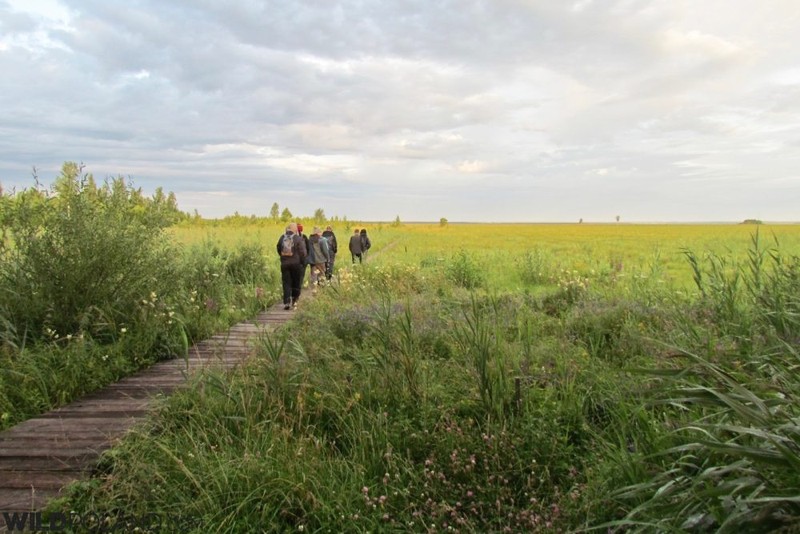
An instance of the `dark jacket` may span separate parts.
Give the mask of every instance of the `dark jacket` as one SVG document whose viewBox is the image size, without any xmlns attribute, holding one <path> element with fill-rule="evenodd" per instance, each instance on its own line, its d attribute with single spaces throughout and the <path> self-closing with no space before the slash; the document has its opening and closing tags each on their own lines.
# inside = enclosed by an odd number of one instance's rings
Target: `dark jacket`
<svg viewBox="0 0 800 534">
<path fill-rule="evenodd" d="M 280 237 L 277 243 L 277 252 L 280 257 L 281 265 L 304 265 L 307 255 L 307 249 L 304 240 L 299 236 L 288 230 L 285 234 Z M 293 239 L 293 256 L 281 256 L 282 244 L 283 239 Z"/>
<path fill-rule="evenodd" d="M 313 264 L 321 264 L 326 263 L 330 260 L 328 243 L 326 239 L 318 235 L 314 234 L 309 239 L 308 258 L 306 263 Z M 314 246 L 318 244 L 318 248 Z"/>
<path fill-rule="evenodd" d="M 309 249 L 309 239 L 307 235 L 301 232 L 298 232 L 298 235 L 303 239 L 307 252 Z"/>
<path fill-rule="evenodd" d="M 371 247 L 371 242 L 369 238 L 365 232 L 360 233 L 361 248 L 363 252 L 364 252 L 368 251 Z"/>
<path fill-rule="evenodd" d="M 352 254 L 357 255 L 361 255 L 362 251 L 362 243 L 360 235 L 356 234 L 353 234 L 350 239 L 349 244 L 349 249 Z"/>
<path fill-rule="evenodd" d="M 322 233 L 322 236 L 326 238 L 328 242 L 329 250 L 331 253 L 336 254 L 338 251 L 338 246 L 335 234 L 331 230 L 327 230 Z"/>
</svg>

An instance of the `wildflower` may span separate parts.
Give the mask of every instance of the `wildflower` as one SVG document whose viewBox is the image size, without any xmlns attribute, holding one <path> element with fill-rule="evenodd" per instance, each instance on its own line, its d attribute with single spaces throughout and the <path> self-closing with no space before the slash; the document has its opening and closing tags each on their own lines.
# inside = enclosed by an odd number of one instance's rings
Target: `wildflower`
<svg viewBox="0 0 800 534">
<path fill-rule="evenodd" d="M 126 327 L 122 327 L 120 330 L 121 335 L 122 334 L 125 334 L 127 332 L 127 328 Z"/>
</svg>

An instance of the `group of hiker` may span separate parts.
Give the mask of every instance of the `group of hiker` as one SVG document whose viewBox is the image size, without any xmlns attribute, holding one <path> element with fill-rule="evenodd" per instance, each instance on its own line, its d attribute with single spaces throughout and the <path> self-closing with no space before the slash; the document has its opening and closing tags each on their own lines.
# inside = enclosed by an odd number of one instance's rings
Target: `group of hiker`
<svg viewBox="0 0 800 534">
<path fill-rule="evenodd" d="M 338 248 L 337 239 L 330 225 L 323 232 L 320 227 L 314 227 L 310 236 L 303 233 L 303 224 L 293 222 L 287 225 L 285 232 L 278 240 L 277 251 L 280 257 L 284 310 L 295 309 L 301 295 L 306 269 L 310 267 L 309 284 L 314 292 L 327 280 L 331 280 Z M 350 238 L 349 247 L 352 263 L 363 263 L 366 259 L 367 251 L 372 247 L 366 229 L 356 229 Z"/>
</svg>

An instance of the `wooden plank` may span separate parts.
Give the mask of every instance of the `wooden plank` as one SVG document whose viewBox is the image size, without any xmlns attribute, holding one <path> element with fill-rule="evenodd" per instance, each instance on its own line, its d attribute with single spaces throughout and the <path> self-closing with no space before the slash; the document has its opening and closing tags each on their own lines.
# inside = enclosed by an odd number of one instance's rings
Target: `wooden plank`
<svg viewBox="0 0 800 534">
<path fill-rule="evenodd" d="M 102 452 L 110 447 L 150 413 L 159 399 L 184 386 L 190 374 L 214 369 L 228 370 L 237 368 L 255 354 L 255 348 L 265 335 L 292 318 L 293 312 L 282 310 L 282 305 L 277 304 L 254 318 L 233 326 L 228 332 L 215 335 L 190 347 L 187 357 L 160 361 L 137 373 L 72 403 L 22 423 L 0 433 L 0 511 L 22 510 L 40 510 L 48 499 L 58 494 L 60 488 L 81 477 L 97 460 Z M 0 515 L 0 532 L 3 519 Z"/>
<path fill-rule="evenodd" d="M 41 509 L 46 502 L 59 494 L 59 490 L 47 489 L 12 489 L 0 488 L 0 502 L 3 506 L 0 510 L 5 512 L 35 510 Z M 0 524 L 5 527 L 3 515 L 0 514 Z"/>
<path fill-rule="evenodd" d="M 96 461 L 99 455 L 93 453 L 92 455 L 81 457 L 76 457 L 69 460 L 41 457 L 17 458 L 4 458 L 0 457 L 0 473 L 15 471 L 50 471 L 57 472 L 66 471 L 83 470 L 91 465 Z M 6 503 L 0 502 L 0 510 L 3 510 Z M 3 477 L 0 475 L 0 491 L 2 488 L 2 483 Z"/>
<path fill-rule="evenodd" d="M 93 455 L 108 448 L 108 443 L 96 443 L 95 446 L 89 446 L 73 448 L 59 447 L 31 447 L 23 449 L 5 447 L 4 445 L 0 445 L 0 458 L 5 459 L 10 459 L 17 458 L 22 459 L 39 457 L 40 458 L 50 458 L 67 460 L 73 458 L 82 458 L 89 455 Z"/>
<path fill-rule="evenodd" d="M 34 470 L 18 471 L 10 470 L 2 473 L 2 479 L 0 479 L 0 484 L 3 488 L 12 489 L 26 489 L 30 490 L 31 486 L 37 489 L 59 489 L 81 478 L 84 472 L 83 470 L 47 471 L 38 471 Z"/>
</svg>

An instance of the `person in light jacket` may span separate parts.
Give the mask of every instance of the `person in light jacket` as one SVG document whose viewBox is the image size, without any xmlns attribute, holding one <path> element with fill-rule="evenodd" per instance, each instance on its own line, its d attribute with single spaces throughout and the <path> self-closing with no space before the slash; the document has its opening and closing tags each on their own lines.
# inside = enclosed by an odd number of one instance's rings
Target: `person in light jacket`
<svg viewBox="0 0 800 534">
<path fill-rule="evenodd" d="M 310 276 L 309 278 L 310 284 L 316 292 L 316 287 L 325 276 L 326 266 L 330 259 L 328 241 L 322 235 L 322 230 L 318 227 L 314 227 L 311 235 L 309 238 L 309 243 L 307 263 L 310 265 Z"/>
</svg>

